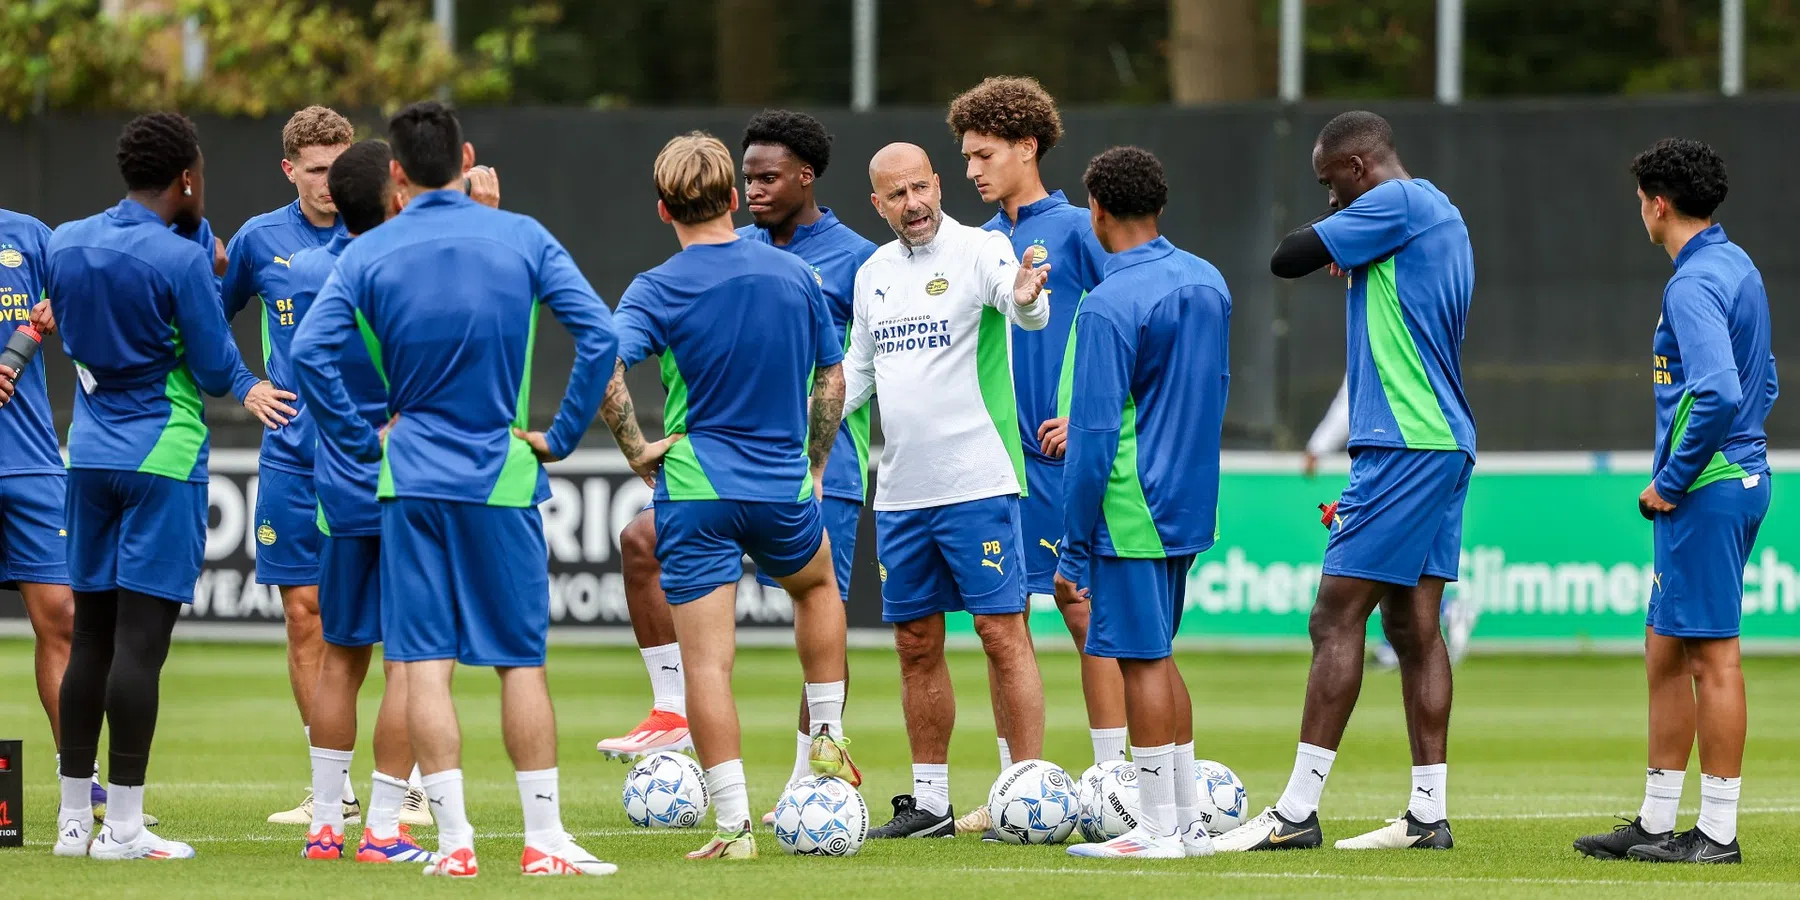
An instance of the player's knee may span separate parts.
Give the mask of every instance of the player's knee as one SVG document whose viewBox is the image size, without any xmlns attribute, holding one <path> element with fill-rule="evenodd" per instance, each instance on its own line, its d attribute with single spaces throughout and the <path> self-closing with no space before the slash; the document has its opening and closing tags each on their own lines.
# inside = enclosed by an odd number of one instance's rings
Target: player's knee
<svg viewBox="0 0 1800 900">
<path fill-rule="evenodd" d="M 1007 658 L 1029 649 L 1029 635 L 1022 616 L 974 616 L 974 628 L 990 658 L 999 659 Z"/>
<path fill-rule="evenodd" d="M 281 597 L 284 615 L 290 625 L 300 622 L 316 623 L 319 615 L 316 591 L 290 590 L 282 590 Z"/>
<path fill-rule="evenodd" d="M 622 567 L 629 573 L 643 578 L 645 569 L 654 569 L 656 565 L 655 549 L 656 537 L 653 518 L 641 515 L 632 519 L 621 532 L 619 540 Z"/>
<path fill-rule="evenodd" d="M 913 670 L 928 667 L 943 658 L 944 647 L 942 634 L 919 627 L 919 623 L 901 623 L 896 626 L 895 634 L 896 650 L 903 669 Z"/>
</svg>

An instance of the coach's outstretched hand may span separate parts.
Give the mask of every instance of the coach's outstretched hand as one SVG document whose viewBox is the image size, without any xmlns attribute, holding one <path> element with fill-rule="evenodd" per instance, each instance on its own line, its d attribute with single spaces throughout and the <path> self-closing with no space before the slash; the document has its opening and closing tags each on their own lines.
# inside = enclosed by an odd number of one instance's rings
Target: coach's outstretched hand
<svg viewBox="0 0 1800 900">
<path fill-rule="evenodd" d="M 246 393 L 243 406 L 270 429 L 278 429 L 286 425 L 298 412 L 284 401 L 297 400 L 297 395 L 291 392 L 275 388 L 270 381 L 264 380 L 259 382 Z"/>
<path fill-rule="evenodd" d="M 1022 261 L 1015 277 L 1013 300 L 1016 306 L 1022 307 L 1031 305 L 1038 297 L 1047 280 L 1052 265 L 1047 263 L 1033 267 L 1028 256 L 1026 260 Z"/>
</svg>

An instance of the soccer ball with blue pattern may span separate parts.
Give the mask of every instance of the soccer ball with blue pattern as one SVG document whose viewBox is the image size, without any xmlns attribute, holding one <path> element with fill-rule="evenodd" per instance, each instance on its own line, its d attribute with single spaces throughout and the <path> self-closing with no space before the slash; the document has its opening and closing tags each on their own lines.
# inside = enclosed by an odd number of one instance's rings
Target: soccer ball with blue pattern
<svg viewBox="0 0 1800 900">
<path fill-rule="evenodd" d="M 698 824 L 709 807 L 710 799 L 701 767 L 691 757 L 663 750 L 644 757 L 632 767 L 625 780 L 622 799 L 629 820 L 636 826 L 658 828 L 689 828 Z"/>
<path fill-rule="evenodd" d="M 788 788 L 778 802 L 774 812 L 773 830 L 781 848 L 789 854 L 823 856 L 851 856 L 861 848 L 867 833 L 868 811 L 863 798 L 849 783 L 839 778 L 826 776 L 805 779 Z"/>
<path fill-rule="evenodd" d="M 1074 780 L 1062 768 L 1043 760 L 1027 760 L 1016 763 L 1001 773 L 990 792 L 988 806 L 994 828 L 1004 842 L 1015 844 L 1054 844 L 1065 840 L 1075 828 L 1081 809 Z"/>
<path fill-rule="evenodd" d="M 1122 760 L 1108 760 L 1096 764 L 1083 773 L 1077 785 L 1077 793 L 1080 804 L 1077 825 L 1084 838 L 1090 842 L 1103 842 L 1121 836 L 1136 826 L 1139 813 L 1138 771 L 1135 763 Z"/>
<path fill-rule="evenodd" d="M 1197 781 L 1200 819 L 1209 834 L 1217 835 L 1235 828 L 1244 823 L 1248 807 L 1246 787 L 1232 770 L 1216 761 L 1202 759 L 1195 762 L 1195 776 Z"/>
</svg>

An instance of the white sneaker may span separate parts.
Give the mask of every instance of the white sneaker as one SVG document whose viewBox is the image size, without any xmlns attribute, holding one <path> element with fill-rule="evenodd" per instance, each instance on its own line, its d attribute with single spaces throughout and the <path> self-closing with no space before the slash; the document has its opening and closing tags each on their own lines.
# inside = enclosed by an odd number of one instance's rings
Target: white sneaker
<svg viewBox="0 0 1800 900">
<path fill-rule="evenodd" d="M 1316 811 L 1300 824 L 1283 819 L 1274 807 L 1269 807 L 1256 817 L 1243 825 L 1215 837 L 1212 842 L 1215 852 L 1234 852 L 1313 849 L 1322 846 L 1322 836 Z"/>
<path fill-rule="evenodd" d="M 89 855 L 89 847 L 92 840 L 94 822 L 90 809 L 84 812 L 59 811 L 59 818 L 61 824 L 56 842 L 53 848 L 53 855 L 60 857 L 84 857 Z"/>
<path fill-rule="evenodd" d="M 265 820 L 272 824 L 298 825 L 310 827 L 312 823 L 314 802 L 312 792 L 309 788 L 303 801 L 293 809 L 272 814 Z M 361 808 L 359 800 L 343 802 L 343 824 L 359 824 Z"/>
<path fill-rule="evenodd" d="M 194 858 L 195 852 L 192 847 L 184 843 L 162 839 L 145 828 L 140 828 L 132 839 L 125 841 L 115 840 L 113 823 L 106 823 L 94 838 L 89 848 L 88 855 L 95 859 L 108 860 L 129 860 L 144 859 L 157 860 Z"/>
<path fill-rule="evenodd" d="M 1335 848 L 1347 850 L 1398 849 L 1449 849 L 1454 846 L 1448 822 L 1422 823 L 1413 818 L 1409 811 L 1398 818 L 1389 820 L 1384 826 L 1362 835 L 1336 841 Z"/>
<path fill-rule="evenodd" d="M 400 812 L 399 821 L 406 825 L 428 827 L 434 823 L 429 810 L 429 799 L 423 790 L 415 787 L 409 789 L 403 801 Z"/>
<path fill-rule="evenodd" d="M 617 873 L 617 865 L 601 861 L 575 843 L 566 833 L 558 846 L 540 848 L 527 844 L 523 850 L 521 860 L 521 873 L 527 876 L 575 875 L 603 876 Z"/>
<path fill-rule="evenodd" d="M 982 804 L 955 821 L 955 833 L 959 835 L 972 833 L 977 834 L 983 834 L 993 828 L 991 813 L 987 805 Z"/>
<path fill-rule="evenodd" d="M 1182 839 L 1179 835 L 1150 836 L 1140 826 L 1117 838 L 1101 843 L 1083 843 L 1070 846 L 1066 849 L 1070 856 L 1096 858 L 1175 859 L 1187 857 Z"/>
<path fill-rule="evenodd" d="M 1191 857 L 1204 857 L 1214 855 L 1215 849 L 1212 838 L 1206 830 L 1203 822 L 1196 821 L 1184 828 L 1178 829 L 1177 835 L 1180 839 L 1186 856 Z"/>
</svg>

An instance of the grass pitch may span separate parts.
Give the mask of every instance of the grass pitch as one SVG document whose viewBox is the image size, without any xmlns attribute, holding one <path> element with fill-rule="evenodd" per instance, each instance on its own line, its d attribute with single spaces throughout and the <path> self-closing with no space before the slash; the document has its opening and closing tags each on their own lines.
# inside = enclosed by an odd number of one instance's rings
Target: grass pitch
<svg viewBox="0 0 1800 900">
<path fill-rule="evenodd" d="M 146 806 L 163 820 L 159 833 L 195 844 L 197 860 L 165 863 L 106 863 L 52 858 L 56 790 L 48 731 L 32 687 L 30 644 L 0 640 L 0 737 L 26 737 L 26 848 L 0 850 L 0 892 L 9 897 L 278 897 L 371 896 L 387 890 L 436 895 L 745 897 L 1046 896 L 1070 891 L 1111 897 L 1379 895 L 1601 897 L 1800 897 L 1800 695 L 1800 659 L 1747 660 L 1751 717 L 1739 834 L 1748 862 L 1739 867 L 1689 867 L 1585 860 L 1569 848 L 1573 837 L 1615 825 L 1612 814 L 1634 812 L 1642 791 L 1644 700 L 1640 662 L 1627 658 L 1475 657 L 1458 670 L 1448 801 L 1458 847 L 1449 853 L 1315 851 L 1217 856 L 1202 860 L 1132 863 L 1070 859 L 1060 847 L 992 846 L 974 840 L 869 842 L 854 859 L 787 858 L 765 828 L 757 830 L 762 858 L 744 863 L 687 862 L 709 829 L 671 832 L 630 828 L 619 801 L 625 767 L 600 759 L 592 743 L 635 724 L 648 706 L 648 686 L 635 650 L 560 647 L 551 653 L 551 685 L 558 709 L 564 822 L 585 846 L 622 869 L 607 879 L 520 879 L 521 826 L 515 788 L 498 733 L 497 682 L 489 671 L 465 670 L 457 676 L 468 800 L 484 874 L 473 882 L 426 881 L 415 868 L 302 861 L 302 828 L 267 825 L 265 815 L 298 802 L 309 780 L 306 754 L 278 646 L 177 644 L 168 663 Z M 1301 655 L 1184 655 L 1179 660 L 1195 692 L 1198 753 L 1231 765 L 1248 786 L 1252 813 L 1274 801 L 1291 764 L 1306 666 Z M 1409 766 L 1396 675 L 1372 671 L 1323 800 L 1327 841 L 1374 828 L 1405 805 Z M 800 672 L 791 651 L 745 650 L 735 677 L 754 814 L 771 806 L 790 768 Z M 911 788 L 894 654 L 855 651 L 847 722 L 875 824 L 887 820 L 889 796 Z M 961 726 L 952 747 L 952 795 L 959 812 L 980 803 L 998 770 L 982 660 L 974 653 L 953 654 Z M 1042 656 L 1049 706 L 1047 756 L 1076 774 L 1092 760 L 1072 655 Z M 364 691 L 363 734 L 353 772 L 365 798 L 377 679 Z M 1691 826 L 1698 802 L 1697 767 L 1685 791 L 1680 827 Z"/>
</svg>

